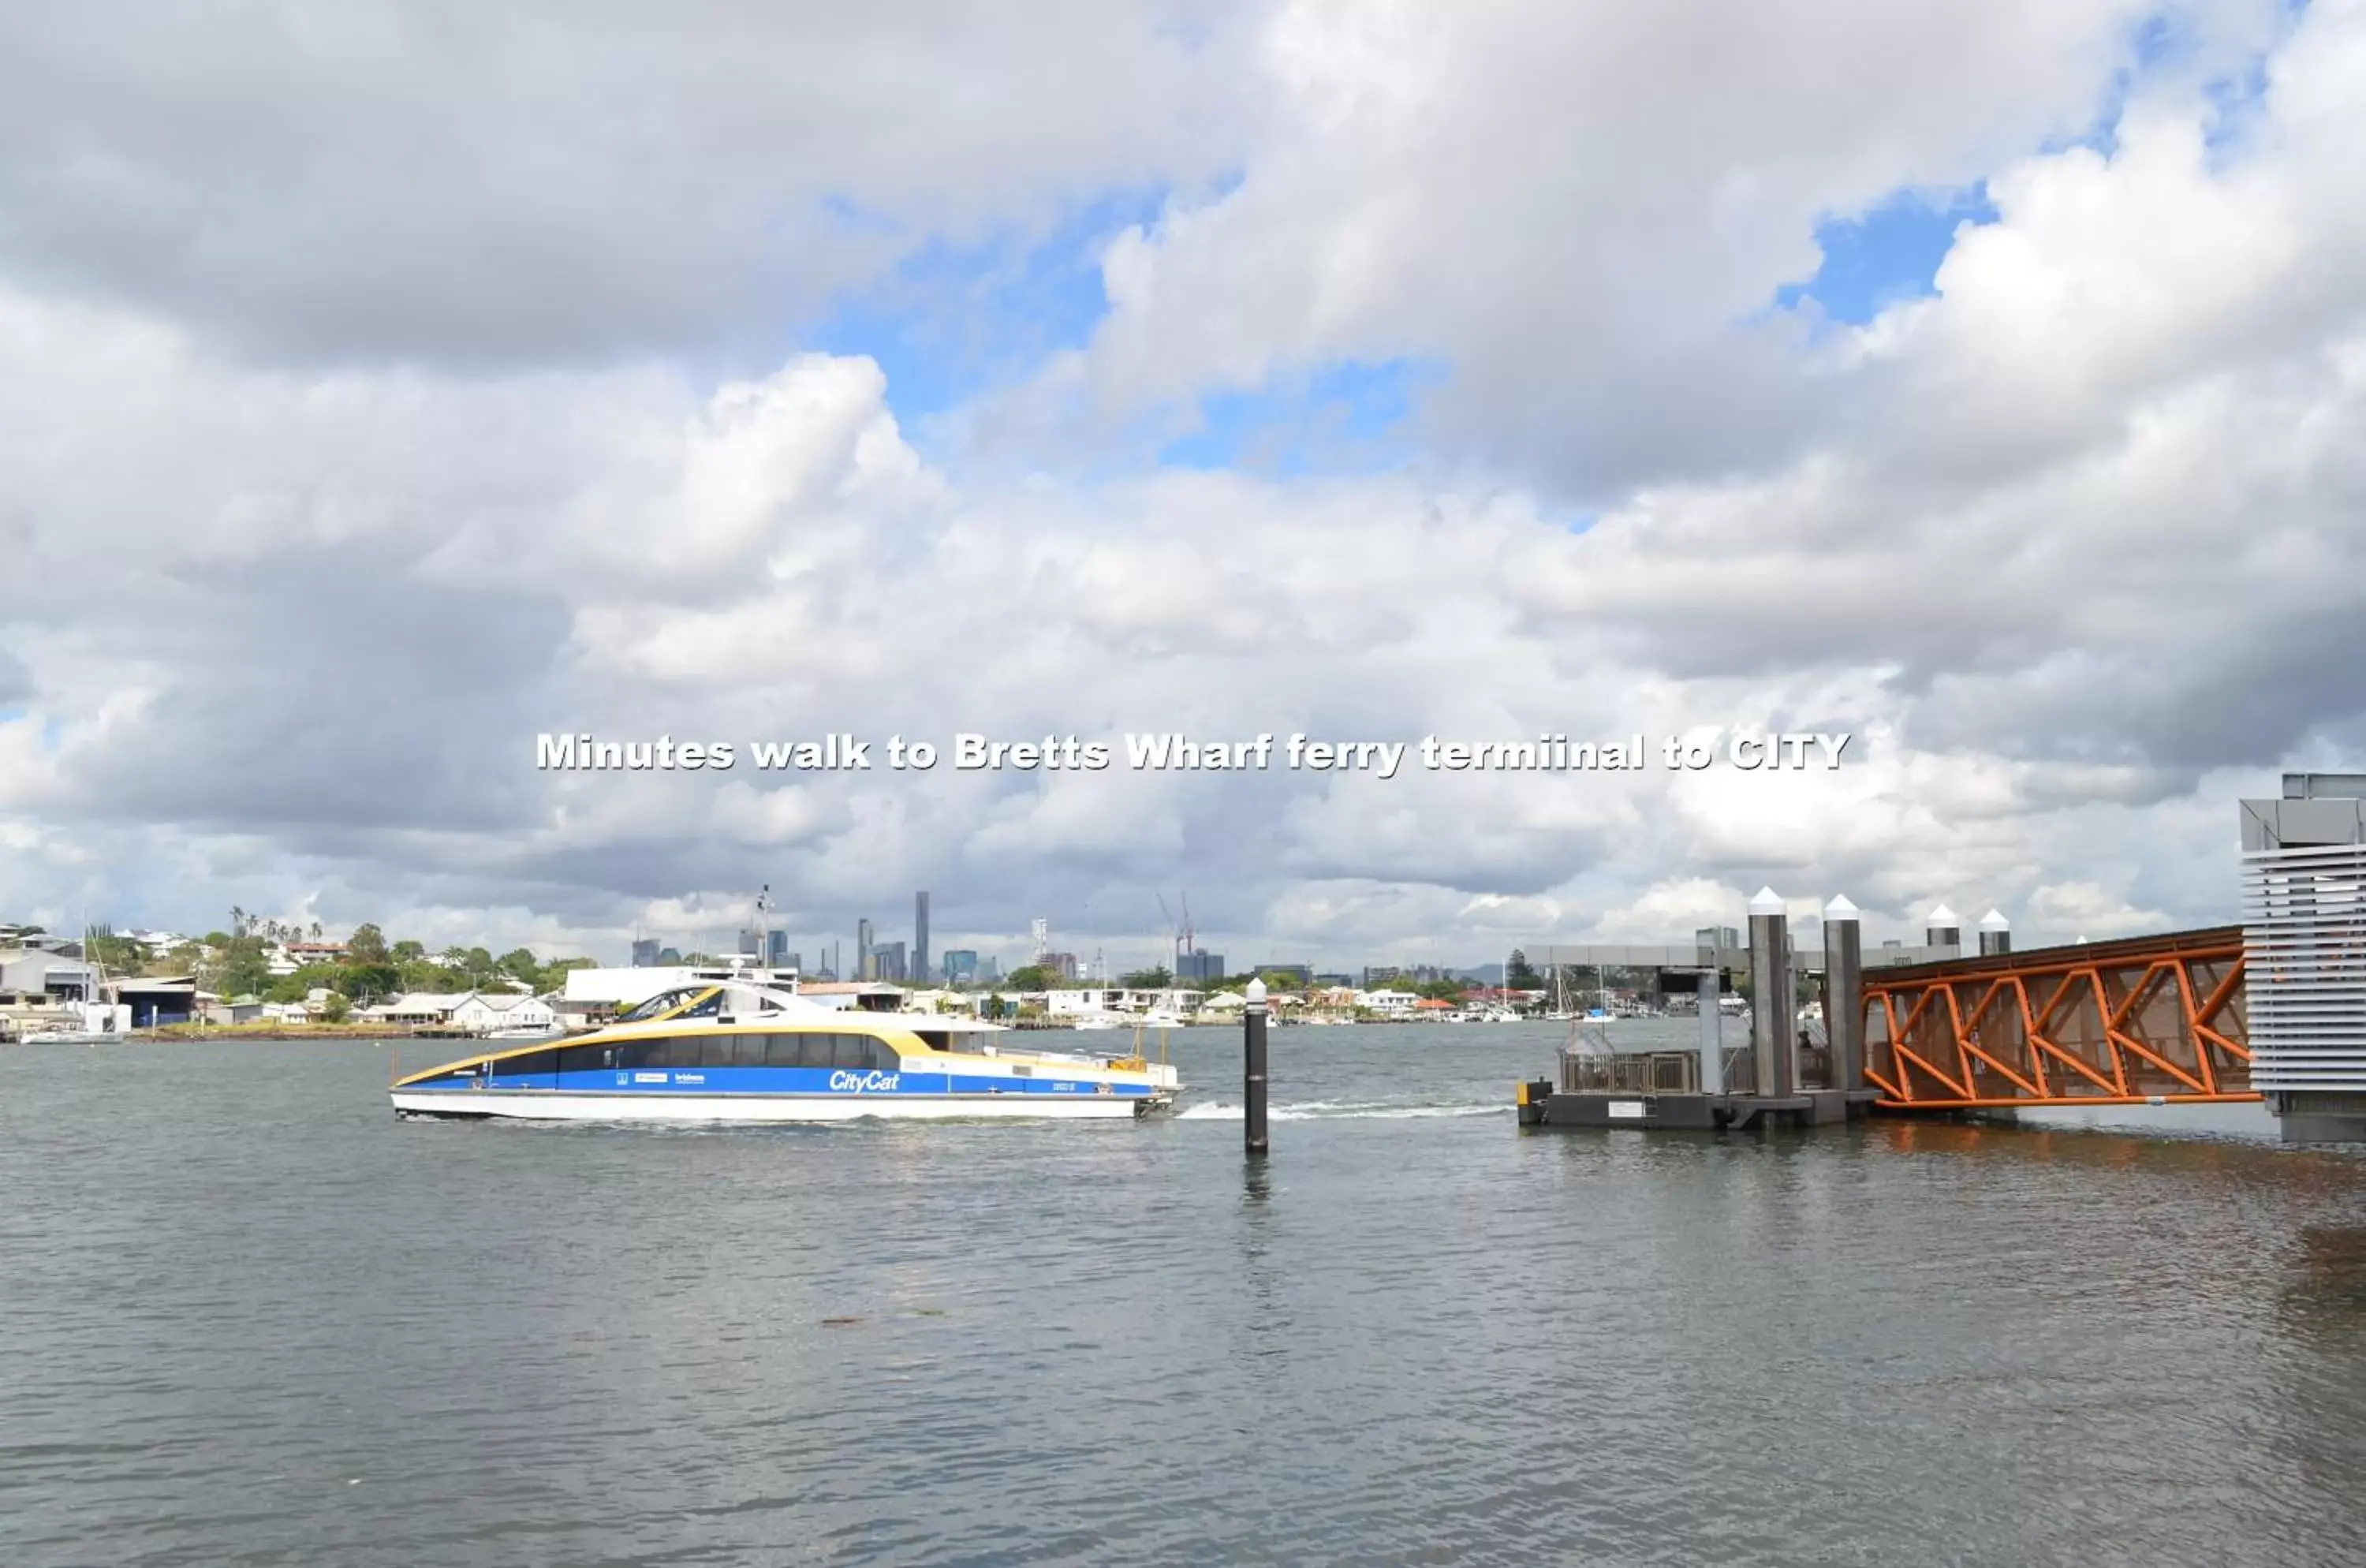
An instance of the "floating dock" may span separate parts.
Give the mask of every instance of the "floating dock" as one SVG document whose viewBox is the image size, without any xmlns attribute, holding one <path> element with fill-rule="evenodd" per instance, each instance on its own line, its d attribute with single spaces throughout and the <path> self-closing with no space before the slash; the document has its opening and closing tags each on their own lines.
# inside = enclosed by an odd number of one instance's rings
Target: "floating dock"
<svg viewBox="0 0 2366 1568">
<path fill-rule="evenodd" d="M 1750 1043 L 1730 1050 L 1723 1043 L 1718 997 L 1720 970 L 1704 967 L 1696 978 L 1701 1035 L 1697 1050 L 1617 1051 L 1606 1034 L 1576 1033 L 1560 1053 L 1558 1078 L 1538 1078 L 1516 1086 L 1517 1120 L 1523 1127 L 1599 1128 L 1707 1132 L 1801 1128 L 1840 1124 L 1869 1113 L 1880 1091 L 1865 1085 L 1863 1073 L 1861 946 L 1856 908 L 1842 898 L 1826 907 L 1827 1021 L 1824 1043 L 1798 1027 L 1785 905 L 1769 888 L 1750 901 L 1752 1021 Z"/>
<path fill-rule="evenodd" d="M 1866 1112 L 1878 1091 L 1808 1090 L 1786 1097 L 1732 1094 L 1560 1091 L 1547 1079 L 1519 1085 L 1518 1111 L 1522 1126 L 1717 1132 L 1811 1127 L 1844 1122 Z"/>
</svg>

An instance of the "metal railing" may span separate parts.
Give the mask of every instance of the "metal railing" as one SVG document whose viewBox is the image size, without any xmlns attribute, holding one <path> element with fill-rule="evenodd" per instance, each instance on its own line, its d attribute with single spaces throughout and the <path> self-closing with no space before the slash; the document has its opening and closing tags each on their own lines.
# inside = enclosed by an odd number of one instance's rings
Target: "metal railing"
<svg viewBox="0 0 2366 1568">
<path fill-rule="evenodd" d="M 1691 1053 L 1668 1051 L 1649 1053 L 1605 1054 L 1567 1050 L 1561 1055 L 1560 1087 L 1563 1093 L 1679 1094 L 1698 1092 L 1697 1056 Z"/>
</svg>

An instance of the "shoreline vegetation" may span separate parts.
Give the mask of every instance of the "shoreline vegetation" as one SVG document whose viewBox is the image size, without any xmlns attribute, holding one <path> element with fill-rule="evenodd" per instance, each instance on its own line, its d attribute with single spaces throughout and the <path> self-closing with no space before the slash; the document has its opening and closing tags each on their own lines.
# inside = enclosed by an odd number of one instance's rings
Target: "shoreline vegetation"
<svg viewBox="0 0 2366 1568">
<path fill-rule="evenodd" d="M 305 1026 L 276 1021 L 231 1024 L 191 1022 L 141 1028 L 112 1036 L 103 1043 L 200 1043 L 215 1041 L 319 1042 L 383 1042 L 399 1044 L 413 1041 L 456 1044 L 473 1043 L 496 1052 L 583 1035 L 604 1024 L 569 1030 L 540 1037 L 495 1038 L 445 1027 L 391 1025 L 382 1022 L 314 1022 Z M 1235 1016 L 1134 1026 L 1154 1032 L 1238 1030 L 1240 1020 Z M 1065 1021 L 1003 1019 L 1004 1026 L 1021 1032 L 1125 1033 L 1130 1028 L 1082 1030 Z M 1437 1027 L 1447 1021 L 1431 1018 L 1372 1016 L 1334 1021 L 1379 1026 Z M 0 1037 L 0 1047 L 55 1043 L 35 1038 Z M 1277 1026 L 1303 1027 L 1312 1020 L 1275 1020 Z M 77 1042 L 94 1046 L 102 1042 Z"/>
<path fill-rule="evenodd" d="M 340 942 L 314 923 L 303 928 L 232 908 L 229 929 L 192 938 L 168 932 L 120 934 L 105 926 L 85 926 L 77 953 L 96 967 L 102 989 L 137 979 L 194 987 L 189 1017 L 131 1031 L 130 1036 L 157 1041 L 465 1040 L 519 1043 L 580 1033 L 608 1021 L 598 1010 L 561 1003 L 569 976 L 598 962 L 583 955 L 545 958 L 525 946 L 497 955 L 485 947 L 447 946 L 439 953 L 366 921 Z M 1315 975 L 1305 964 L 1266 968 L 1183 982 L 1164 964 L 1089 981 L 1044 963 L 1024 964 L 987 980 L 949 978 L 941 991 L 905 987 L 897 1010 L 964 1011 L 1021 1031 L 1236 1026 L 1246 988 L 1260 981 L 1273 998 L 1274 1023 L 1479 1023 L 1538 1016 L 1547 1001 L 1545 980 L 1516 948 L 1499 979 L 1465 972 L 1366 966 L 1359 987 L 1346 975 Z M 542 999 L 530 1022 L 560 1024 L 546 1036 L 501 1031 L 477 1007 L 463 1025 L 458 1007 L 390 1007 L 408 998 L 429 1003 L 473 993 L 507 1004 L 524 997 Z M 0 1016 L 0 1040 L 82 1032 L 91 1027 L 62 1009 L 56 1017 L 13 1010 Z M 1065 1008 L 1054 1000 L 1061 992 L 1120 989 L 1168 995 Z M 675 965 L 711 966 L 726 962 L 699 952 L 676 958 Z M 7 928 L 20 938 L 41 928 Z"/>
</svg>

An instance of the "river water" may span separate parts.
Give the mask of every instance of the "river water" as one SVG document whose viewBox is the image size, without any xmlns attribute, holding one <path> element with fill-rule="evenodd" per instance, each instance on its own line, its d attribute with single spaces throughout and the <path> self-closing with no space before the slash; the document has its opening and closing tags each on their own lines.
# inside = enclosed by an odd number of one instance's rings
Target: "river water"
<svg viewBox="0 0 2366 1568">
<path fill-rule="evenodd" d="M 1240 1154 L 1237 1035 L 1179 1032 L 1173 1051 L 1199 1091 L 1180 1117 L 1151 1123 L 673 1130 L 399 1122 L 386 1109 L 387 1046 L 262 1043 L 0 1051 L 0 1564 L 1076 1563 L 2325 1563 L 2366 1562 L 2366 1159 L 2225 1139 L 1897 1124 L 1763 1140 L 1517 1131 L 1510 1085 L 1548 1067 L 1557 1030 L 1506 1027 L 1278 1030 L 1272 1158 L 1255 1168 Z"/>
</svg>

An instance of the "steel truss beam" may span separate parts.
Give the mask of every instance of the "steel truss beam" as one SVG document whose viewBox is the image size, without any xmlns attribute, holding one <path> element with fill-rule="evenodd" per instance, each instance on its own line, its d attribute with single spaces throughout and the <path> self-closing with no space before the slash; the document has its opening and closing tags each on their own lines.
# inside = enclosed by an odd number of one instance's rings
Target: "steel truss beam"
<svg viewBox="0 0 2366 1568">
<path fill-rule="evenodd" d="M 1932 964 L 1864 976 L 1865 1077 L 1882 1094 L 1881 1108 L 1898 1111 L 2020 1107 L 2253 1101 L 2241 930 L 2229 928 Z"/>
</svg>

